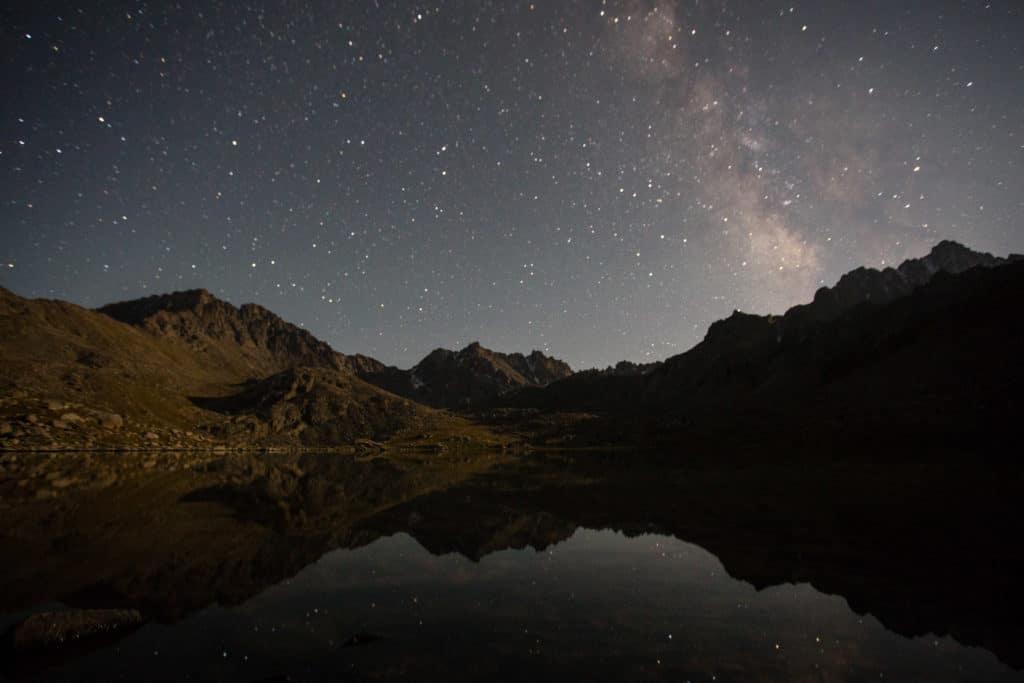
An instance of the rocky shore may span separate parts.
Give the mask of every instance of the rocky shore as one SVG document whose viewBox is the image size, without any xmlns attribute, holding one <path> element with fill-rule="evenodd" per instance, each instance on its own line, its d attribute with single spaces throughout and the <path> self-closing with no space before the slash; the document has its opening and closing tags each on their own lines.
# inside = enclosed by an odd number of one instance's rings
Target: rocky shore
<svg viewBox="0 0 1024 683">
<path fill-rule="evenodd" d="M 142 450 L 163 449 L 178 450 L 208 448 L 217 442 L 211 434 L 196 431 L 134 424 L 118 414 L 75 402 L 16 395 L 0 400 L 0 451 L 120 450 Z"/>
</svg>

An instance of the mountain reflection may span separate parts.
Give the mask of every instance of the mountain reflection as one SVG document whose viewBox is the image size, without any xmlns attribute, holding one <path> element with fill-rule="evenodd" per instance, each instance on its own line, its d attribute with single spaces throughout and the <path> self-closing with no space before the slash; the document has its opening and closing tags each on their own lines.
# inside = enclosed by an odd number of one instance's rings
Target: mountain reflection
<svg viewBox="0 0 1024 683">
<path fill-rule="evenodd" d="M 193 472 L 166 473 L 66 500 L 59 507 L 19 507 L 0 541 L 0 552 L 19 561 L 0 570 L 7 627 L 44 605 L 138 609 L 151 624 L 44 673 L 75 678 L 117 669 L 152 678 L 153 651 L 176 659 L 160 676 L 255 679 L 260 671 L 314 678 L 341 671 L 374 677 L 439 675 L 457 659 L 466 678 L 554 675 L 600 679 L 852 679 L 1009 680 L 1021 665 L 1021 558 L 1014 542 L 1022 529 L 1006 488 L 1019 486 L 1015 478 L 946 463 L 797 462 L 769 467 L 746 459 L 680 467 L 632 454 L 584 454 L 573 459 L 479 454 L 361 459 L 337 455 L 266 456 L 232 454 Z M 30 672 L 37 666 L 14 657 L 8 672 Z"/>
</svg>

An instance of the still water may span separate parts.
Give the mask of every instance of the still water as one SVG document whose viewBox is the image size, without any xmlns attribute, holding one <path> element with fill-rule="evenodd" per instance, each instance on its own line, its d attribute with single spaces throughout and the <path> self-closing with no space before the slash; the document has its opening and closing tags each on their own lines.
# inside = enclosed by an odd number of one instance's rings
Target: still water
<svg viewBox="0 0 1024 683">
<path fill-rule="evenodd" d="M 842 597 L 820 593 L 807 584 L 787 584 L 760 590 L 730 577 L 716 557 L 694 545 L 654 533 L 629 538 L 617 532 L 579 529 L 567 540 L 541 551 L 531 549 L 498 551 L 476 562 L 456 554 L 432 555 L 407 534 L 397 534 L 358 549 L 333 551 L 301 572 L 234 608 L 210 607 L 173 625 L 147 625 L 121 641 L 47 674 L 51 679 L 209 679 L 257 680 L 279 674 L 298 680 L 332 680 L 340 672 L 368 678 L 439 677 L 449 680 L 547 678 L 598 680 L 640 679 L 710 681 L 753 680 L 974 680 L 979 681 L 1020 680 L 983 649 L 961 646 L 949 637 L 904 637 L 889 632 L 874 617 L 855 615 Z"/>
<path fill-rule="evenodd" d="M 235 514 L 223 515 L 224 504 L 184 502 L 190 519 L 209 514 L 208 527 L 245 523 L 234 542 L 223 536 L 218 547 L 199 544 L 203 523 L 177 532 L 171 512 L 162 513 L 169 546 L 191 539 L 174 553 L 181 572 L 140 568 L 84 578 L 64 603 L 58 598 L 8 613 L 0 623 L 5 630 L 33 611 L 63 609 L 67 605 L 139 607 L 148 618 L 142 627 L 69 656 L 6 669 L 8 675 L 29 680 L 443 680 L 894 681 L 1015 681 L 1024 677 L 990 650 L 926 631 L 930 624 L 914 624 L 897 632 L 865 610 L 854 610 L 843 595 L 823 593 L 807 581 L 759 582 L 760 588 L 733 576 L 714 553 L 674 535 L 650 531 L 634 520 L 606 528 L 579 525 L 558 514 L 556 499 L 571 510 L 580 510 L 579 487 L 593 491 L 594 478 L 569 482 L 517 467 L 478 472 L 423 493 L 421 480 L 398 493 L 376 494 L 395 501 L 364 515 L 321 501 L 320 519 L 251 524 L 251 508 L 235 504 Z M 117 563 L 117 534 L 91 544 L 78 558 L 88 563 L 96 552 Z M 240 540 L 257 528 L 276 527 L 253 543 L 254 553 Z M 755 559 L 771 565 L 771 550 L 753 549 Z M 175 596 L 187 586 L 202 598 Z M 888 609 L 890 620 L 904 626 L 906 619 Z M 189 561 L 184 547 L 203 552 Z M 873 604 L 893 605 L 889 595 Z M 278 564 L 276 550 L 289 557 Z M 905 614 L 919 613 L 912 603 Z"/>
</svg>

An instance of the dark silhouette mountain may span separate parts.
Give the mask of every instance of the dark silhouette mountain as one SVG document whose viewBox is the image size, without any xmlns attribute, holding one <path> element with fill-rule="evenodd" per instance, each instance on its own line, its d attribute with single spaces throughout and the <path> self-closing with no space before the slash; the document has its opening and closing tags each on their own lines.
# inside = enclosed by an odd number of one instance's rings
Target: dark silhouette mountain
<svg viewBox="0 0 1024 683">
<path fill-rule="evenodd" d="M 517 388 L 532 386 L 545 386 L 556 380 L 570 376 L 573 372 L 567 364 L 535 350 L 526 356 L 518 353 L 506 354 L 489 350 L 475 342 L 460 351 L 436 349 L 411 369 L 405 370 L 389 367 L 359 373 L 364 379 L 392 392 L 435 407 L 462 408 L 492 400 Z"/>
<path fill-rule="evenodd" d="M 909 259 L 896 268 L 880 270 L 862 267 L 843 275 L 834 287 L 822 287 L 817 291 L 811 304 L 793 307 L 784 316 L 791 321 L 803 318 L 824 321 L 833 319 L 844 312 L 862 303 L 884 304 L 909 294 L 916 288 L 929 282 L 937 273 L 958 274 L 976 267 L 993 267 L 1006 264 L 1021 257 L 1000 258 L 987 253 L 974 251 L 956 242 L 947 240 L 939 243 L 925 256 L 917 259 Z"/>
<path fill-rule="evenodd" d="M 554 411 L 592 411 L 618 420 L 632 418 L 635 435 L 674 439 L 699 436 L 756 439 L 771 433 L 799 433 L 876 430 L 877 435 L 927 433 L 968 435 L 993 427 L 1002 429 L 1020 401 L 1007 387 L 1024 378 L 1022 321 L 1010 312 L 1010 302 L 1024 294 L 1024 262 L 1017 256 L 1003 259 L 971 251 L 953 242 L 942 242 L 925 258 L 907 261 L 895 270 L 859 269 L 843 277 L 835 287 L 820 289 L 812 303 L 792 308 L 783 316 L 758 316 L 738 312 L 711 325 L 702 343 L 641 373 L 582 372 L 543 388 L 517 392 L 505 404 Z"/>
</svg>

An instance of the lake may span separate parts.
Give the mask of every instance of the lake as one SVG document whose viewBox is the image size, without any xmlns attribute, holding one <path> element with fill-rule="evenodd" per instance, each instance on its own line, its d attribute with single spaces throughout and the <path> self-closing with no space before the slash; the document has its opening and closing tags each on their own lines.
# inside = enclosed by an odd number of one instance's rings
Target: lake
<svg viewBox="0 0 1024 683">
<path fill-rule="evenodd" d="M 1020 628 L 1006 617 L 1019 604 L 1014 555 L 951 555 L 983 549 L 1008 530 L 993 524 L 1005 511 L 981 495 L 1006 478 L 946 464 L 849 462 L 768 466 L 751 461 L 687 464 L 623 454 L 566 457 L 489 456 L 439 459 L 236 455 L 177 472 L 148 474 L 99 491 L 83 491 L 55 504 L 25 503 L 12 510 L 21 525 L 1 538 L 8 565 L 1 629 L 8 632 L 32 613 L 74 609 L 136 609 L 141 624 L 67 646 L 6 651 L 5 675 L 32 680 L 371 680 L 403 678 L 461 680 L 859 680 L 1022 681 Z M 937 502 L 957 522 L 935 529 Z"/>
</svg>

